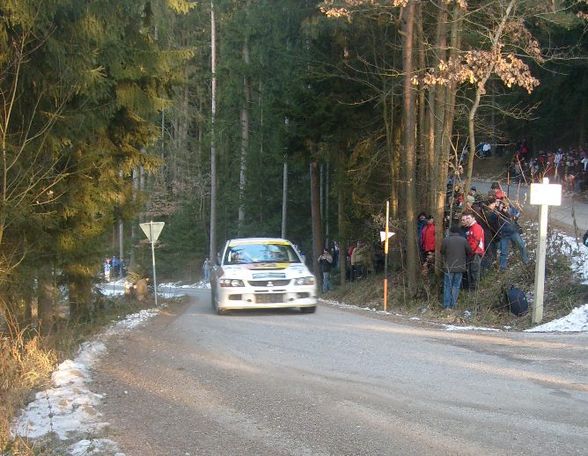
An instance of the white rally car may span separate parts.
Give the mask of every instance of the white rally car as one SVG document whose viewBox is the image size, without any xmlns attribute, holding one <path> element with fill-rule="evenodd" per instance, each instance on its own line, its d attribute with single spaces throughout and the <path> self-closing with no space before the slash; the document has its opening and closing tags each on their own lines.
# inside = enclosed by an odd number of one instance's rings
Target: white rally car
<svg viewBox="0 0 588 456">
<path fill-rule="evenodd" d="M 213 269 L 211 276 L 211 302 L 218 315 L 228 310 L 266 308 L 299 308 L 304 313 L 312 313 L 316 311 L 317 300 L 316 279 L 303 262 L 297 250 L 290 241 L 278 238 L 242 238 L 227 241 L 220 259 L 220 265 Z"/>
</svg>

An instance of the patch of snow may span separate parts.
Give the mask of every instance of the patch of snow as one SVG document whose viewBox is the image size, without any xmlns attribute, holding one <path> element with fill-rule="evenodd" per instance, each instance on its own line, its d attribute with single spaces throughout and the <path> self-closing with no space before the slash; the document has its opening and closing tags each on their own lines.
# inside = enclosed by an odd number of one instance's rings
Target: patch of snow
<svg viewBox="0 0 588 456">
<path fill-rule="evenodd" d="M 588 304 L 583 304 L 585 305 L 573 309 L 571 313 L 564 317 L 541 325 L 536 327 L 525 330 L 527 332 L 588 332 Z"/>
<path fill-rule="evenodd" d="M 74 439 L 78 435 L 96 435 L 109 424 L 102 421 L 102 415 L 96 410 L 103 396 L 90 391 L 87 386 L 91 381 L 91 368 L 106 351 L 105 342 L 111 337 L 133 329 L 144 323 L 158 313 L 158 309 L 149 309 L 130 315 L 106 329 L 92 341 L 82 344 L 78 353 L 74 360 L 67 360 L 61 363 L 52 375 L 52 387 L 35 395 L 35 400 L 28 405 L 17 418 L 11 428 L 12 435 L 35 439 L 54 433 L 62 440 Z M 101 445 L 112 445 L 106 441 L 96 440 L 86 441 L 82 440 L 70 446 L 70 454 L 99 454 L 93 451 Z M 86 447 L 86 453 L 80 452 Z"/>
<path fill-rule="evenodd" d="M 126 456 L 119 449 L 116 443 L 107 439 L 96 439 L 90 440 L 84 439 L 68 447 L 69 454 L 73 456 L 88 456 L 95 455 L 97 456 L 105 454 L 111 454 L 114 456 Z"/>
<path fill-rule="evenodd" d="M 443 325 L 447 331 L 471 331 L 469 330 L 485 331 L 500 332 L 500 329 L 494 328 L 490 328 L 471 326 L 467 326 L 447 325 Z"/>
</svg>

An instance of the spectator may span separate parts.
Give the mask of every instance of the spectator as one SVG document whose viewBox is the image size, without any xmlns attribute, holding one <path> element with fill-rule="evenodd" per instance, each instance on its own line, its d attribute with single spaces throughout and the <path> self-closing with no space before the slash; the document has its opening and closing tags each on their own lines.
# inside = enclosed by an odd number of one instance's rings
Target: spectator
<svg viewBox="0 0 588 456">
<path fill-rule="evenodd" d="M 519 231 L 519 227 L 516 221 L 520 213 L 516 208 L 508 206 L 506 203 L 500 202 L 497 207 L 499 218 L 499 222 L 500 226 L 499 230 L 500 242 L 500 258 L 499 262 L 500 270 L 505 270 L 507 267 L 510 243 L 515 244 L 519 249 L 523 263 L 528 264 L 530 260 L 529 259 L 524 240 L 523 240 Z"/>
<path fill-rule="evenodd" d="M 107 282 L 109 282 L 111 278 L 111 260 L 110 258 L 106 258 L 103 265 L 104 280 Z"/>
<path fill-rule="evenodd" d="M 204 262 L 202 267 L 203 275 L 203 281 L 205 282 L 209 282 L 210 280 L 210 274 L 211 264 L 209 258 L 207 257 Z"/>
<path fill-rule="evenodd" d="M 443 257 L 444 277 L 443 302 L 443 307 L 446 309 L 454 308 L 457 302 L 460 289 L 463 277 L 463 273 L 467 271 L 467 259 L 473 253 L 467 240 L 462 236 L 460 227 L 455 223 L 451 225 L 449 234 L 443 241 L 441 251 Z"/>
<path fill-rule="evenodd" d="M 461 219 L 462 226 L 466 227 L 466 238 L 472 252 L 472 254 L 468 256 L 467 263 L 467 270 L 468 288 L 475 291 L 478 287 L 480 278 L 481 260 L 484 254 L 484 233 L 483 229 L 474 217 L 472 212 L 463 212 Z"/>
<path fill-rule="evenodd" d="M 478 216 L 478 221 L 484 230 L 485 250 L 481 265 L 481 273 L 483 274 L 490 268 L 497 258 L 497 253 L 500 239 L 498 232 L 499 228 L 498 219 L 498 215 L 496 211 L 496 206 L 498 201 L 493 195 L 487 199 L 486 203 L 481 206 Z"/>
<path fill-rule="evenodd" d="M 338 271 L 339 260 L 340 250 L 338 241 L 332 241 L 332 245 L 331 252 L 333 259 L 333 268 Z"/>
<path fill-rule="evenodd" d="M 120 278 L 121 267 L 121 263 L 117 256 L 113 254 L 111 265 L 112 270 L 111 274 L 116 278 Z"/>
<path fill-rule="evenodd" d="M 322 254 L 319 256 L 318 261 L 320 269 L 322 276 L 322 290 L 324 294 L 331 289 L 330 280 L 330 273 L 333 261 L 333 257 L 332 256 L 327 249 L 324 249 Z"/>
<path fill-rule="evenodd" d="M 426 216 L 426 225 L 422 228 L 421 243 L 421 249 L 423 253 L 423 265 L 422 272 L 426 274 L 433 268 L 434 264 L 435 242 L 435 228 L 434 219 L 432 215 Z"/>
<path fill-rule="evenodd" d="M 507 196 L 505 192 L 503 191 L 501 186 L 499 182 L 493 182 L 491 185 L 491 191 L 489 192 L 489 196 L 493 196 L 497 199 L 505 199 Z"/>
<path fill-rule="evenodd" d="M 353 252 L 351 256 L 352 274 L 352 280 L 359 278 L 365 277 L 370 271 L 373 271 L 372 258 L 372 254 L 370 249 L 368 245 L 363 241 L 357 241 L 357 245 Z"/>
</svg>

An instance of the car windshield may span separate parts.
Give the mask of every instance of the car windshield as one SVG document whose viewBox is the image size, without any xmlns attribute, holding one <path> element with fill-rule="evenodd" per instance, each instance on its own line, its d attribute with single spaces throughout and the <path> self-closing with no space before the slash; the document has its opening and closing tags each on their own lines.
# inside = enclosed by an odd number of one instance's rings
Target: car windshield
<svg viewBox="0 0 588 456">
<path fill-rule="evenodd" d="M 227 249 L 224 263 L 229 265 L 234 264 L 269 263 L 300 263 L 300 259 L 292 245 L 283 243 L 261 243 L 244 244 L 232 246 Z"/>
</svg>

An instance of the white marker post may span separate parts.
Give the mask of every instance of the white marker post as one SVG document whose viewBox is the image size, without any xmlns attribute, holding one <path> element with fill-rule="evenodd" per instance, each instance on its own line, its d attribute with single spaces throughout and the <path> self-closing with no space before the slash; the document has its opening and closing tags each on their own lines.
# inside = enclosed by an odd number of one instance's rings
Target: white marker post
<svg viewBox="0 0 588 456">
<path fill-rule="evenodd" d="M 386 216 L 385 231 L 380 231 L 380 236 L 381 242 L 384 242 L 385 267 L 384 286 L 384 311 L 387 311 L 388 297 L 388 260 L 389 242 L 389 238 L 395 234 L 395 233 L 389 231 L 389 201 L 386 201 Z"/>
<path fill-rule="evenodd" d="M 155 262 L 154 244 L 157 240 L 165 224 L 164 222 L 155 222 L 151 221 L 148 223 L 141 223 L 140 226 L 143 231 L 151 244 L 152 256 L 152 265 L 153 271 L 154 289 L 155 303 L 156 307 L 158 306 L 157 289 L 156 269 Z"/>
<path fill-rule="evenodd" d="M 540 218 L 536 257 L 535 282 L 535 297 L 532 309 L 532 322 L 536 324 L 541 322 L 543 317 L 543 306 L 544 290 L 545 272 L 546 244 L 548 213 L 548 206 L 552 205 L 557 206 L 561 205 L 561 199 L 562 189 L 560 184 L 549 184 L 549 178 L 543 178 L 543 183 L 540 184 L 536 183 L 531 184 L 530 193 L 530 204 L 535 205 L 540 205 Z"/>
</svg>

